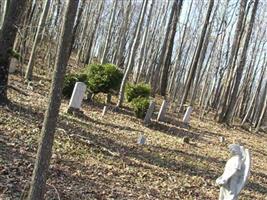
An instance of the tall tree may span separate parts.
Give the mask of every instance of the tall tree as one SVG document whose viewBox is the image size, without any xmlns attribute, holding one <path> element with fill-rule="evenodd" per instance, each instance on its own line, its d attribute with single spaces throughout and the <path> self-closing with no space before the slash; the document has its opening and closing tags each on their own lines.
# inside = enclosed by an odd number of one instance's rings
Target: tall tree
<svg viewBox="0 0 267 200">
<path fill-rule="evenodd" d="M 231 121 L 233 116 L 234 108 L 236 104 L 238 96 L 237 97 L 239 85 L 240 85 L 245 64 L 246 66 L 247 53 L 251 36 L 252 31 L 258 6 L 259 0 L 255 0 L 251 15 L 251 17 L 248 28 L 244 43 L 244 46 L 241 54 L 241 58 L 238 65 L 237 66 L 234 83 L 233 87 L 233 91 L 231 97 L 230 95 L 229 105 L 226 111 L 225 115 L 225 119 L 229 124 Z"/>
<path fill-rule="evenodd" d="M 8 80 L 9 66 L 15 40 L 17 32 L 17 28 L 24 10 L 26 7 L 27 1 L 25 0 L 10 0 L 10 2 L 4 19 L 2 28 L 0 31 L 0 105 L 5 105 L 7 102 L 7 92 Z"/>
<path fill-rule="evenodd" d="M 35 57 L 36 51 L 37 46 L 41 38 L 41 34 L 44 26 L 45 24 L 46 19 L 48 12 L 50 6 L 51 0 L 46 0 L 44 4 L 44 6 L 42 14 L 40 19 L 39 22 L 37 30 L 34 41 L 33 46 L 31 52 L 30 58 L 28 63 L 25 75 L 25 79 L 30 80 L 32 79 L 34 61 Z"/>
<path fill-rule="evenodd" d="M 128 64 L 127 65 L 122 81 L 119 92 L 119 99 L 117 105 L 117 107 L 120 107 L 122 105 L 124 98 L 124 93 L 127 80 L 130 73 L 131 72 L 135 54 L 136 54 L 137 49 L 138 45 L 138 41 L 140 36 L 141 30 L 145 15 L 148 2 L 148 0 L 144 0 L 143 2 L 142 9 L 141 13 L 140 13 L 138 22 L 135 33 L 133 43 L 131 47 Z"/>
<path fill-rule="evenodd" d="M 219 113 L 218 122 L 225 122 L 226 120 L 225 116 L 227 107 L 227 102 L 230 95 L 232 82 L 232 78 L 234 75 L 234 71 L 235 65 L 237 58 L 236 58 L 239 48 L 242 35 L 242 31 L 246 8 L 247 0 L 241 0 L 240 2 L 240 6 L 238 19 L 236 27 L 235 34 L 232 44 L 231 52 L 230 57 L 228 63 L 228 71 L 226 75 L 226 82 L 225 82 L 222 94 L 221 105 L 219 109 Z"/>
<path fill-rule="evenodd" d="M 102 55 L 101 59 L 101 63 L 102 63 L 106 61 L 109 48 L 109 47 L 111 40 L 111 34 L 113 26 L 114 21 L 117 8 L 117 0 L 115 0 L 113 6 L 112 11 L 110 16 L 109 25 L 109 26 L 105 42 L 103 55 Z"/>
<path fill-rule="evenodd" d="M 71 47 L 71 43 L 73 31 L 74 22 L 77 10 L 79 0 L 68 0 L 64 15 L 64 21 L 59 44 L 57 54 L 51 88 L 48 107 L 45 116 L 43 127 L 41 133 L 41 139 L 38 150 L 37 155 L 36 161 L 32 178 L 31 188 L 29 194 L 29 200 L 42 200 L 44 197 L 46 181 L 50 162 L 51 157 L 54 138 L 55 129 L 59 112 L 61 101 L 61 96 L 63 85 L 63 81 L 69 57 L 69 51 Z"/>
<path fill-rule="evenodd" d="M 168 81 L 169 69 L 170 67 L 173 49 L 174 44 L 174 40 L 176 32 L 177 22 L 178 24 L 179 17 L 183 2 L 183 0 L 174 0 L 168 24 L 168 27 L 166 31 L 166 35 L 164 40 L 164 47 L 161 54 L 159 64 L 163 66 L 162 71 L 160 82 L 161 86 L 160 90 L 160 94 L 165 97 Z"/>
<path fill-rule="evenodd" d="M 201 36 L 200 37 L 197 47 L 196 52 L 193 58 L 193 62 L 188 75 L 187 78 L 186 83 L 180 105 L 179 111 L 181 111 L 183 106 L 186 101 L 190 88 L 194 79 L 197 67 L 198 62 L 200 58 L 200 55 L 203 43 L 204 43 L 205 36 L 207 31 L 207 26 L 208 28 L 209 21 L 214 3 L 214 0 L 209 0 L 208 10 L 207 11 L 204 24 L 202 28 Z"/>
</svg>

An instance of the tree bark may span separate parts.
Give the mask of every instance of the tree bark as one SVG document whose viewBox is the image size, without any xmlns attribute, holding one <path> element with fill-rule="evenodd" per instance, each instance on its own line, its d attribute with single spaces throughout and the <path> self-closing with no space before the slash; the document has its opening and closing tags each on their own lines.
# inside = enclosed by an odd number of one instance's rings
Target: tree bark
<svg viewBox="0 0 267 200">
<path fill-rule="evenodd" d="M 64 16 L 64 20 L 60 39 L 61 38 L 58 48 L 53 78 L 50 92 L 49 103 L 45 116 L 44 122 L 41 134 L 41 139 L 38 150 L 37 155 L 36 161 L 32 178 L 31 186 L 28 198 L 30 200 L 43 200 L 44 197 L 46 181 L 50 162 L 51 157 L 54 138 L 55 129 L 59 112 L 61 101 L 61 96 L 63 85 L 63 81 L 69 57 L 69 52 L 73 30 L 74 22 L 77 10 L 79 0 L 68 0 Z"/>
<path fill-rule="evenodd" d="M 238 66 L 237 67 L 236 71 L 236 75 L 234 83 L 232 95 L 231 94 L 229 105 L 226 111 L 225 115 L 225 119 L 227 123 L 231 123 L 230 122 L 232 119 L 235 105 L 236 105 L 238 90 L 242 77 L 243 72 L 245 64 L 246 64 L 247 53 L 251 36 L 254 23 L 258 6 L 259 0 L 255 0 L 254 5 L 252 11 L 251 17 L 248 28 L 245 40 L 243 49 L 241 55 L 241 59 Z"/>
<path fill-rule="evenodd" d="M 161 84 L 160 93 L 163 97 L 164 96 L 166 95 L 166 91 L 168 82 L 168 78 L 169 70 L 171 62 L 173 47 L 174 40 L 176 32 L 176 29 L 179 18 L 181 7 L 182 9 L 183 0 L 174 0 L 172 9 L 170 17 L 168 24 L 168 27 L 165 39 L 165 49 L 162 50 L 162 53 L 159 65 L 163 64 L 163 68 L 160 81 Z"/>
<path fill-rule="evenodd" d="M 137 27 L 136 28 L 136 33 L 134 37 L 134 39 L 130 52 L 128 64 L 125 72 L 123 77 L 119 92 L 119 99 L 117 105 L 117 107 L 120 107 L 122 105 L 124 98 L 124 92 L 127 80 L 129 75 L 132 68 L 134 57 L 135 56 L 138 45 L 138 41 L 140 36 L 141 30 L 145 15 L 148 2 L 148 0 L 144 0 L 141 13 L 140 13 Z"/>
<path fill-rule="evenodd" d="M 197 66 L 201 51 L 204 40 L 206 34 L 209 21 L 214 3 L 214 0 L 210 0 L 209 3 L 208 10 L 206 15 L 204 24 L 202 30 L 199 42 L 197 48 L 195 56 L 193 57 L 193 61 L 192 66 L 188 75 L 185 87 L 183 96 L 181 102 L 179 110 L 179 112 L 181 112 L 184 104 L 185 103 L 191 86 L 194 78 Z"/>
<path fill-rule="evenodd" d="M 30 58 L 27 67 L 25 77 L 26 80 L 31 80 L 32 78 L 33 72 L 34 62 L 36 51 L 37 46 L 40 41 L 41 37 L 41 35 L 46 19 L 48 12 L 50 6 L 51 0 L 46 0 L 44 6 L 42 14 L 40 19 L 39 22 L 37 30 L 35 37 L 33 46 L 31 52 Z"/>
<path fill-rule="evenodd" d="M 8 76 L 9 70 L 9 66 L 14 43 L 16 38 L 17 30 L 16 26 L 18 26 L 23 12 L 25 10 L 27 2 L 26 0 L 10 0 L 10 2 L 4 20 L 2 28 L 0 31 L 0 105 L 4 105 L 8 102 L 7 95 Z"/>
</svg>

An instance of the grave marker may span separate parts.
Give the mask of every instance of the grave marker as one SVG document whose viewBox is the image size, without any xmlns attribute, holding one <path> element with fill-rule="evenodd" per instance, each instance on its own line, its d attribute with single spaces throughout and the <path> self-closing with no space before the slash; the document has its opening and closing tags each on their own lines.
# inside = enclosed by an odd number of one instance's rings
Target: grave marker
<svg viewBox="0 0 267 200">
<path fill-rule="evenodd" d="M 81 106 L 84 96 L 86 89 L 86 85 L 82 82 L 76 82 L 69 104 L 68 108 L 68 112 L 76 111 L 80 111 Z"/>
<path fill-rule="evenodd" d="M 190 120 L 190 116 L 192 112 L 193 109 L 190 105 L 187 109 L 185 114 L 183 118 L 183 123 L 188 124 Z"/>
<path fill-rule="evenodd" d="M 145 117 L 144 119 L 144 123 L 147 124 L 149 124 L 151 122 L 151 118 L 153 114 L 155 107 L 155 102 L 154 101 L 150 101 L 150 104 Z"/>
<path fill-rule="evenodd" d="M 157 119 L 157 121 L 164 121 L 165 115 L 167 110 L 168 104 L 166 100 L 163 100 L 159 113 Z"/>
</svg>

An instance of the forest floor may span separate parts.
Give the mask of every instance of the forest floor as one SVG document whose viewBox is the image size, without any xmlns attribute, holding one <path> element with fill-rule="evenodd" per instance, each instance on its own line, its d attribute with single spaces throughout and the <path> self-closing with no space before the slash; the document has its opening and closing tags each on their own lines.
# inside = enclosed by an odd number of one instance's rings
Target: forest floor
<svg viewBox="0 0 267 200">
<path fill-rule="evenodd" d="M 229 157 L 227 146 L 234 141 L 238 140 L 251 151 L 252 159 L 252 170 L 248 183 L 240 196 L 240 200 L 262 200 L 267 199 L 267 135 L 263 133 L 251 133 L 237 127 L 228 127 L 217 123 L 212 120 L 212 116 L 208 116 L 203 120 L 199 120 L 198 113 L 194 112 L 188 128 L 181 123 L 181 117 L 169 112 L 167 118 L 171 119 L 164 123 L 153 120 L 151 125 L 147 127 L 143 125 L 142 121 L 134 117 L 129 108 L 125 108 L 119 112 L 114 112 L 110 109 L 102 118 L 103 99 L 97 96 L 94 103 L 84 102 L 82 108 L 84 112 L 82 116 L 71 116 L 65 112 L 69 100 L 63 100 L 57 128 L 47 188 L 46 199 L 120 199 L 130 200 L 141 199 L 181 199 L 214 200 L 218 198 L 219 187 L 215 185 L 216 178 L 222 174 L 225 163 Z M 10 89 L 8 95 L 11 100 L 10 106 L 0 109 L 0 199 L 23 199 L 28 189 L 33 167 L 49 91 L 50 81 L 42 77 L 35 77 L 31 86 L 27 87 L 20 75 L 11 75 L 9 84 L 19 88 L 21 92 Z M 137 139 L 143 133 L 147 138 L 146 145 L 137 145 Z M 184 135 L 190 138 L 190 144 L 181 142 Z M 221 135 L 227 140 L 222 144 L 219 139 Z M 157 111 L 159 110 L 160 100 L 157 101 Z"/>
</svg>

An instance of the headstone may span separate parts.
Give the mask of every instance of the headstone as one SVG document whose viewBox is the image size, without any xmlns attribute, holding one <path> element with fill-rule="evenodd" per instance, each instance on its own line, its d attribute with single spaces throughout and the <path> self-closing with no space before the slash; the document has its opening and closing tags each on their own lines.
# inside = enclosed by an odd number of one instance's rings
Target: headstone
<svg viewBox="0 0 267 200">
<path fill-rule="evenodd" d="M 151 101 L 145 117 L 144 119 L 144 123 L 147 124 L 149 124 L 151 122 L 151 118 L 153 114 L 155 107 L 155 102 L 153 101 Z"/>
<path fill-rule="evenodd" d="M 137 143 L 141 145 L 144 145 L 146 141 L 146 137 L 144 135 L 140 135 L 138 139 Z"/>
<path fill-rule="evenodd" d="M 225 138 L 222 136 L 220 136 L 219 139 L 220 142 L 223 143 L 225 142 Z"/>
<path fill-rule="evenodd" d="M 241 191 L 244 187 L 248 179 L 250 171 L 251 165 L 251 160 L 249 151 L 242 146 L 238 144 L 232 144 L 228 146 L 232 156 L 229 160 L 228 160 L 225 166 L 224 173 L 218 178 L 217 178 L 216 182 L 220 187 L 220 189 L 219 200 L 237 200 L 239 195 Z"/>
<path fill-rule="evenodd" d="M 166 100 L 163 100 L 160 110 L 158 114 L 157 121 L 164 121 L 165 115 L 167 110 L 168 104 Z"/>
<path fill-rule="evenodd" d="M 14 73 L 17 69 L 17 68 L 19 65 L 19 61 L 15 58 L 11 58 L 9 68 L 9 73 Z"/>
<path fill-rule="evenodd" d="M 188 124 L 190 119 L 190 116 L 192 112 L 193 109 L 190 105 L 187 109 L 185 114 L 183 118 L 183 123 Z"/>
<path fill-rule="evenodd" d="M 68 110 L 69 111 L 77 110 L 78 111 L 80 110 L 81 106 L 84 96 L 86 89 L 86 85 L 82 82 L 76 82 L 75 87 L 74 87 L 72 95 L 69 103 Z"/>
<path fill-rule="evenodd" d="M 102 116 L 104 116 L 106 114 L 107 110 L 107 106 L 105 106 L 103 107 Z"/>
</svg>

